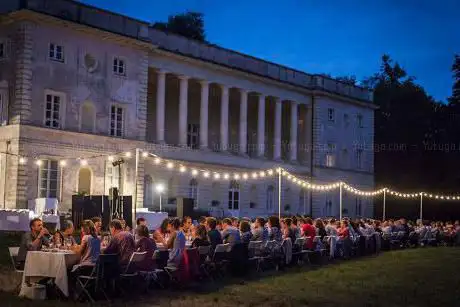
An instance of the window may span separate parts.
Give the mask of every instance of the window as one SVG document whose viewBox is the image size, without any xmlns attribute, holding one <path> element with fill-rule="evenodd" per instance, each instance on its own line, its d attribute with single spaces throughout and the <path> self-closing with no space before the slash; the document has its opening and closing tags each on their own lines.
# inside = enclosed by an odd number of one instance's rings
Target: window
<svg viewBox="0 0 460 307">
<path fill-rule="evenodd" d="M 362 216 L 362 201 L 361 199 L 357 197 L 356 199 L 355 208 L 356 215 L 357 217 Z"/>
<path fill-rule="evenodd" d="M 146 207 L 153 207 L 154 199 L 154 186 L 152 177 L 149 175 L 145 175 L 144 180 L 144 202 L 143 206 Z"/>
<path fill-rule="evenodd" d="M 0 40 L 0 59 L 6 58 L 6 46 L 5 42 L 1 42 Z"/>
<path fill-rule="evenodd" d="M 331 144 L 331 142 L 328 146 L 326 156 L 326 166 L 329 167 L 334 167 L 335 165 L 335 144 Z"/>
<path fill-rule="evenodd" d="M 118 188 L 122 193 L 121 189 L 122 187 L 122 183 L 120 183 L 121 177 L 120 171 L 120 167 L 118 166 L 113 166 L 111 162 L 107 162 L 106 175 L 106 184 L 107 188 L 106 189 L 106 193 L 109 194 L 110 188 Z"/>
<path fill-rule="evenodd" d="M 325 202 L 325 205 L 323 209 L 323 215 L 327 217 L 333 216 L 332 215 L 332 200 L 328 198 L 327 198 Z"/>
<path fill-rule="evenodd" d="M 344 116 L 344 121 L 343 119 L 344 123 L 344 126 L 345 128 L 349 126 L 349 115 L 345 113 Z"/>
<path fill-rule="evenodd" d="M 267 197 L 266 206 L 267 212 L 273 212 L 274 210 L 274 188 L 271 184 L 267 189 Z"/>
<path fill-rule="evenodd" d="M 188 124 L 187 137 L 187 145 L 188 147 L 193 149 L 197 149 L 199 145 L 199 125 L 197 124 Z"/>
<path fill-rule="evenodd" d="M 363 128 L 363 116 L 362 114 L 358 114 L 357 117 L 357 122 L 358 128 Z"/>
<path fill-rule="evenodd" d="M 298 208 L 296 213 L 304 212 L 303 213 L 305 216 L 306 212 L 306 205 L 305 190 L 301 189 L 299 193 L 299 199 Z"/>
<path fill-rule="evenodd" d="M 348 168 L 349 166 L 349 158 L 348 151 L 346 148 L 342 150 L 342 167 L 344 168 Z"/>
<path fill-rule="evenodd" d="M 194 208 L 198 208 L 198 182 L 196 179 L 192 179 L 189 184 L 189 198 L 193 199 L 194 204 Z"/>
<path fill-rule="evenodd" d="M 256 184 L 252 184 L 250 190 L 250 207 L 251 209 L 256 208 L 257 204 L 257 197 L 258 199 L 257 190 L 257 186 Z"/>
<path fill-rule="evenodd" d="M 110 135 L 113 136 L 119 137 L 123 137 L 124 123 L 124 110 L 122 107 L 116 106 L 112 106 L 111 108 L 110 123 Z"/>
<path fill-rule="evenodd" d="M 49 58 L 54 61 L 63 62 L 64 62 L 64 51 L 63 46 L 52 43 L 49 46 Z"/>
<path fill-rule="evenodd" d="M 62 127 L 61 115 L 62 103 L 62 97 L 58 95 L 52 94 L 46 94 L 45 119 L 45 123 L 44 123 L 46 127 L 54 128 L 58 129 Z"/>
<path fill-rule="evenodd" d="M 328 121 L 333 123 L 334 121 L 335 123 L 335 109 L 331 108 L 328 108 Z"/>
<path fill-rule="evenodd" d="M 6 125 L 8 120 L 8 108 L 7 97 L 6 92 L 4 92 L 0 91 L 0 126 Z"/>
<path fill-rule="evenodd" d="M 232 180 L 230 184 L 228 194 L 228 209 L 231 210 L 239 210 L 239 185 L 236 181 Z"/>
<path fill-rule="evenodd" d="M 121 58 L 117 57 L 116 56 L 113 60 L 113 73 L 116 75 L 124 76 L 126 75 L 126 71 L 125 60 Z"/>
<path fill-rule="evenodd" d="M 58 162 L 53 160 L 42 160 L 42 162 L 39 171 L 39 185 L 38 189 L 39 193 L 38 198 L 57 198 L 58 178 Z"/>
<path fill-rule="evenodd" d="M 362 169 L 363 167 L 363 150 L 361 149 L 357 149 L 356 154 L 356 166 L 358 169 Z"/>
</svg>

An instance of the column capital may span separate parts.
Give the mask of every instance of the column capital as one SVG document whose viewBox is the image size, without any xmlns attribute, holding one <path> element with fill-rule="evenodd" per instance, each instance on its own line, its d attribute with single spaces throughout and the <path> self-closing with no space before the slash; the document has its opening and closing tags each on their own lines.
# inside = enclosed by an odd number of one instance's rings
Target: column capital
<svg viewBox="0 0 460 307">
<path fill-rule="evenodd" d="M 277 104 L 282 102 L 282 99 L 278 97 L 274 97 L 275 104 L 276 102 Z"/>
<path fill-rule="evenodd" d="M 168 71 L 164 69 L 160 68 L 156 70 L 157 74 L 162 75 L 164 75 L 168 73 Z"/>
<path fill-rule="evenodd" d="M 229 91 L 230 88 L 231 87 L 225 84 L 219 84 L 222 90 L 225 91 Z"/>
<path fill-rule="evenodd" d="M 238 91 L 239 89 L 240 94 L 246 94 L 247 95 L 250 91 L 246 89 L 239 88 Z"/>
<path fill-rule="evenodd" d="M 199 83 L 203 86 L 209 86 L 209 85 L 211 82 L 207 80 L 199 80 Z"/>
<path fill-rule="evenodd" d="M 183 75 L 179 75 L 177 76 L 178 78 L 179 79 L 183 81 L 187 81 L 191 78 L 189 76 Z"/>
</svg>

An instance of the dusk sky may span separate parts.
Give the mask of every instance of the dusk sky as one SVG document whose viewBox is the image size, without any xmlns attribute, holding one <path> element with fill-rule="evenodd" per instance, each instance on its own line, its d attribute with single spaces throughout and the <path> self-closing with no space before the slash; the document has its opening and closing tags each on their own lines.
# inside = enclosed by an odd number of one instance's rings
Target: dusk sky
<svg viewBox="0 0 460 307">
<path fill-rule="evenodd" d="M 452 80 L 451 67 L 455 53 L 460 54 L 460 1 L 456 0 L 326 0 L 166 0 L 162 1 L 150 0 L 83 0 L 83 2 L 149 22 L 166 21 L 169 15 L 184 12 L 188 10 L 202 12 L 205 16 L 205 27 L 208 41 L 221 46 L 310 73 L 328 73 L 334 76 L 355 75 L 359 80 L 378 71 L 382 54 L 387 53 L 404 67 L 430 94 L 439 100 L 445 100 L 451 93 Z"/>
</svg>

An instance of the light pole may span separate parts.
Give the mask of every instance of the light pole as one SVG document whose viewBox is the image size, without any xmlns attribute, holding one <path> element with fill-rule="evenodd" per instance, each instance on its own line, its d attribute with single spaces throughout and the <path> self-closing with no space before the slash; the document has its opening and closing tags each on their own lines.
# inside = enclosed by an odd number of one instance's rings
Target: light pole
<svg viewBox="0 0 460 307">
<path fill-rule="evenodd" d="M 160 197 L 160 213 L 162 210 L 162 194 L 164 190 L 164 185 L 162 184 L 157 184 L 155 188 L 158 193 L 159 193 Z"/>
</svg>

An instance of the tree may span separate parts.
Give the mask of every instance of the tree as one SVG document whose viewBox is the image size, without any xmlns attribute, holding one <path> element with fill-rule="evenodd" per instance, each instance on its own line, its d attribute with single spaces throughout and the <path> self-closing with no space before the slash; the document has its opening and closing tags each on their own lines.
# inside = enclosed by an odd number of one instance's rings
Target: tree
<svg viewBox="0 0 460 307">
<path fill-rule="evenodd" d="M 452 89 L 452 95 L 449 99 L 449 103 L 452 104 L 460 104 L 460 55 L 455 55 L 454 62 L 452 66 L 452 70 L 453 74 L 454 82 Z"/>
<path fill-rule="evenodd" d="M 202 42 L 206 42 L 205 38 L 204 21 L 204 17 L 202 13 L 196 12 L 187 12 L 185 13 L 176 15 L 172 15 L 168 17 L 168 22 L 156 22 L 153 26 L 153 28 L 163 31 L 173 33 L 190 39 L 197 40 Z"/>
<path fill-rule="evenodd" d="M 351 85 L 356 85 L 357 83 L 357 81 L 356 76 L 352 75 L 350 76 L 339 76 L 335 78 L 337 80 L 346 84 Z"/>
</svg>

